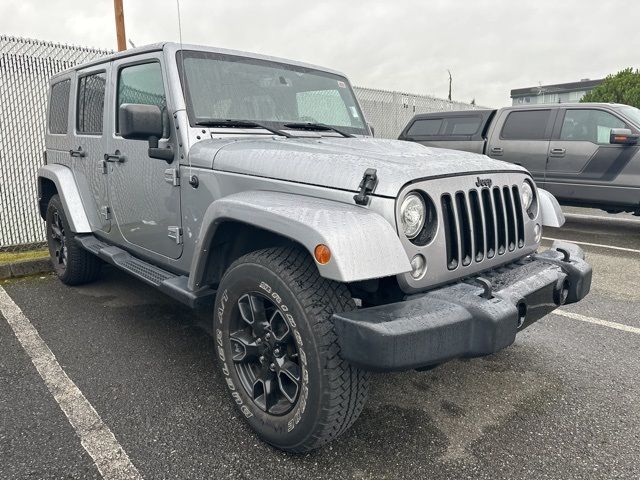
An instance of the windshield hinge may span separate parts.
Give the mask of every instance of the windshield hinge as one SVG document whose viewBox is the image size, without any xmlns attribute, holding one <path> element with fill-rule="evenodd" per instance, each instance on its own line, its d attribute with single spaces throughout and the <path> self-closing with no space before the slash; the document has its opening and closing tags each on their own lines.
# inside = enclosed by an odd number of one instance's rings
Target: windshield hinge
<svg viewBox="0 0 640 480">
<path fill-rule="evenodd" d="M 377 170 L 372 168 L 368 168 L 365 172 L 361 181 L 359 185 L 360 192 L 353 197 L 356 204 L 365 206 L 369 204 L 370 199 L 369 195 L 373 192 L 378 182 L 377 174 Z"/>
<path fill-rule="evenodd" d="M 182 230 L 183 229 L 178 226 L 169 226 L 168 229 L 168 237 L 174 240 L 177 245 L 178 243 L 178 245 L 182 243 Z"/>
<path fill-rule="evenodd" d="M 179 171 L 177 168 L 169 168 L 171 169 L 166 169 L 164 172 L 164 177 L 165 181 L 173 185 L 174 186 L 179 186 L 180 184 Z"/>
</svg>

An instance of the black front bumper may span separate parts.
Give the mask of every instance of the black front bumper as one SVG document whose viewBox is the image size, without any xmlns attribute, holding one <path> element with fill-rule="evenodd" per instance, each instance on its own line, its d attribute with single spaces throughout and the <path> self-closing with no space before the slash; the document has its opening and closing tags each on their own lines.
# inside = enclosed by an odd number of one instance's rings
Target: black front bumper
<svg viewBox="0 0 640 480">
<path fill-rule="evenodd" d="M 397 371 L 434 365 L 454 358 L 484 356 L 498 351 L 514 343 L 516 333 L 565 303 L 574 303 L 584 298 L 590 289 L 592 272 L 589 264 L 584 261 L 584 254 L 580 248 L 572 244 L 556 242 L 551 249 L 469 279 L 422 294 L 409 296 L 402 302 L 334 314 L 333 319 L 341 348 L 341 357 L 363 369 L 379 371 Z"/>
</svg>

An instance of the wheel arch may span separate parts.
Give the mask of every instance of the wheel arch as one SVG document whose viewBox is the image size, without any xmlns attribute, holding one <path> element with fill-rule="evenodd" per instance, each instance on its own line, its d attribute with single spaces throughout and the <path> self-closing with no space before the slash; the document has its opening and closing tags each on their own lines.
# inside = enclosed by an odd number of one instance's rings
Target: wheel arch
<svg viewBox="0 0 640 480">
<path fill-rule="evenodd" d="M 326 278 L 342 282 L 352 282 L 395 275 L 410 271 L 409 259 L 392 226 L 380 215 L 366 208 L 323 199 L 279 192 L 250 191 L 227 196 L 213 202 L 208 208 L 203 218 L 200 231 L 196 241 L 189 279 L 189 287 L 193 290 L 214 282 L 224 271 L 221 266 L 228 265 L 225 252 L 240 255 L 261 248 L 294 244 L 299 246 L 313 256 L 315 246 L 322 243 L 330 247 L 332 253 L 331 260 L 325 266 L 316 262 L 320 275 Z M 237 244 L 235 253 L 218 247 L 226 243 Z"/>
<path fill-rule="evenodd" d="M 56 164 L 51 164 L 40 167 L 38 171 L 38 190 L 40 213 L 43 214 L 43 207 L 46 216 L 46 206 L 51 197 L 57 193 L 59 196 L 67 219 L 71 230 L 76 233 L 89 233 L 93 230 L 90 223 L 84 208 L 79 191 L 71 170 L 67 166 Z M 50 194 L 45 203 L 44 202 L 44 196 Z"/>
</svg>

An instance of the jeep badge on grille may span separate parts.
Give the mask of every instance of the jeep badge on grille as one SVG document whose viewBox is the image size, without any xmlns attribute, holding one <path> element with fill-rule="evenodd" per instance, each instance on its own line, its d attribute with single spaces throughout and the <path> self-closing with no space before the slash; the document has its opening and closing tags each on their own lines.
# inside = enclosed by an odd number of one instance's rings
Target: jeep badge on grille
<svg viewBox="0 0 640 480">
<path fill-rule="evenodd" d="M 482 179 L 479 177 L 477 177 L 476 186 L 479 187 L 491 187 L 492 185 L 492 180 L 490 179 Z"/>
</svg>

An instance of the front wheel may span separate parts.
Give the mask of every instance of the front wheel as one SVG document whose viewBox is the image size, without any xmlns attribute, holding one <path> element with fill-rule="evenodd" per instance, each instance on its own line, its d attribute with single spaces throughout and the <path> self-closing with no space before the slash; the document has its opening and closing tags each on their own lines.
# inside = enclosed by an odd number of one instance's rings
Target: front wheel
<svg viewBox="0 0 640 480">
<path fill-rule="evenodd" d="M 267 442 L 281 449 L 292 452 L 305 452 L 319 447 L 335 438 L 348 428 L 359 416 L 367 397 L 369 374 L 356 368 L 342 359 L 331 319 L 332 313 L 354 309 L 355 305 L 346 286 L 320 277 L 316 266 L 307 253 L 294 248 L 274 248 L 253 252 L 240 258 L 229 267 L 220 284 L 216 301 L 214 325 L 219 363 L 234 402 L 253 429 Z"/>
</svg>

